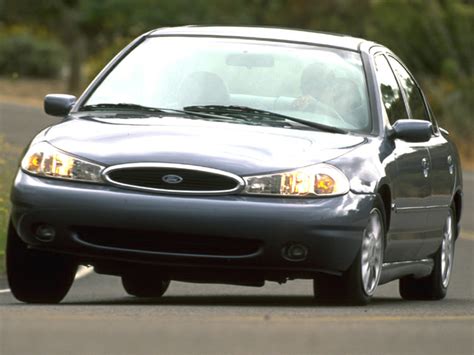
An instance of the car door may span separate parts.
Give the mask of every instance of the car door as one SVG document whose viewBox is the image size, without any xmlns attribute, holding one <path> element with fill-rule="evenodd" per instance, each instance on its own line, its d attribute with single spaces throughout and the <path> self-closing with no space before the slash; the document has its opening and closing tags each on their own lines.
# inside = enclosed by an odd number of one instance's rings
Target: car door
<svg viewBox="0 0 474 355">
<path fill-rule="evenodd" d="M 423 242 L 423 234 L 426 230 L 427 224 L 427 215 L 425 207 L 430 197 L 431 191 L 431 184 L 429 176 L 430 158 L 428 150 L 425 144 L 407 142 L 400 139 L 389 140 L 393 150 L 387 160 L 392 160 L 396 162 L 396 171 L 390 176 L 392 189 L 392 201 L 391 224 L 387 239 L 387 245 L 385 259 L 388 262 L 404 260 L 413 260 L 417 258 Z M 385 55 L 380 53 L 374 57 L 377 78 L 386 115 L 386 124 L 388 128 L 399 119 L 409 119 L 409 110 L 402 91 Z"/>
<path fill-rule="evenodd" d="M 427 253 L 434 248 L 435 251 L 439 243 L 453 193 L 454 183 L 454 160 L 448 142 L 439 131 L 435 121 L 431 117 L 429 110 L 421 90 L 413 77 L 406 69 L 398 59 L 388 55 L 389 62 L 397 76 L 408 103 L 411 118 L 416 119 L 431 121 L 433 125 L 433 133 L 430 140 L 426 144 L 430 154 L 431 163 L 429 168 L 429 172 L 431 183 L 431 195 L 426 205 L 427 215 L 428 219 L 427 232 L 424 237 L 426 242 L 423 248 Z"/>
</svg>

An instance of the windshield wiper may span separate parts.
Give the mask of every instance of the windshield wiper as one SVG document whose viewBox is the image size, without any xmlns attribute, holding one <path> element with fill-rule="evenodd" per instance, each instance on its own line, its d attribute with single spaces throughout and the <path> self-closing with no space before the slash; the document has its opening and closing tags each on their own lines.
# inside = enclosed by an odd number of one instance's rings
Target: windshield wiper
<svg viewBox="0 0 474 355">
<path fill-rule="evenodd" d="M 137 104 L 125 103 L 99 103 L 101 104 L 87 105 L 81 107 L 80 112 L 85 111 L 108 110 L 126 110 L 137 111 L 154 113 L 167 114 L 177 114 L 189 116 L 194 117 L 199 117 L 219 119 L 223 119 L 229 121 L 232 117 L 210 113 L 204 112 L 195 112 L 189 111 L 185 109 L 183 110 L 167 108 L 162 108 L 145 106 Z M 237 117 L 240 119 L 248 121 L 248 119 Z"/>
<path fill-rule="evenodd" d="M 282 121 L 291 121 L 299 123 L 306 126 L 333 133 L 347 134 L 346 130 L 339 128 L 325 125 L 315 122 L 284 115 L 270 111 L 264 110 L 244 106 L 204 105 L 202 106 L 190 106 L 184 107 L 184 112 L 195 113 L 209 113 L 221 115 L 227 115 L 231 117 L 235 117 L 246 118 L 252 120 L 258 120 L 267 119 L 271 121 L 277 120 Z"/>
<path fill-rule="evenodd" d="M 328 126 L 318 123 L 288 116 L 269 111 L 242 106 L 207 105 L 199 106 L 189 106 L 185 107 L 181 110 L 177 109 L 153 107 L 129 103 L 98 103 L 100 104 L 86 105 L 81 107 L 80 112 L 86 111 L 107 110 L 115 111 L 116 110 L 128 110 L 152 113 L 169 114 L 177 114 L 204 118 L 208 118 L 228 121 L 235 119 L 241 120 L 250 123 L 257 121 L 267 120 L 268 123 L 278 121 L 282 122 L 287 121 L 291 121 L 299 123 L 306 126 L 329 132 L 338 133 L 348 133 L 344 130 L 339 128 Z"/>
<path fill-rule="evenodd" d="M 130 110 L 139 111 L 156 112 L 161 113 L 165 113 L 164 111 L 158 108 L 145 106 L 136 104 L 126 103 L 98 103 L 100 104 L 86 105 L 81 107 L 80 111 L 92 111 L 106 109 Z"/>
</svg>

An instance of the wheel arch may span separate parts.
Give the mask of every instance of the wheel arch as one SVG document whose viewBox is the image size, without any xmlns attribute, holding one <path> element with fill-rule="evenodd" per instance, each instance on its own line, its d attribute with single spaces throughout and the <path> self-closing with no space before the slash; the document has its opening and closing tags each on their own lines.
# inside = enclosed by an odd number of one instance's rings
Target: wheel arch
<svg viewBox="0 0 474 355">
<path fill-rule="evenodd" d="M 457 228 L 456 229 L 456 237 L 457 239 L 460 233 L 460 223 L 462 211 L 462 192 L 459 190 L 457 190 L 453 197 L 452 205 L 454 208 Z"/>
<path fill-rule="evenodd" d="M 381 198 L 382 199 L 385 211 L 385 227 L 386 233 L 389 229 L 391 220 L 391 209 L 392 197 L 390 187 L 386 184 L 381 184 L 378 189 L 377 192 L 378 194 Z"/>
</svg>

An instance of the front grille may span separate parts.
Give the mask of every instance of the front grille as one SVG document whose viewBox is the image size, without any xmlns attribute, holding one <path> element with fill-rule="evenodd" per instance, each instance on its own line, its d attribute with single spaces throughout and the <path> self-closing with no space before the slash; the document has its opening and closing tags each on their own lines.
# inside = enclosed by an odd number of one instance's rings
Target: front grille
<svg viewBox="0 0 474 355">
<path fill-rule="evenodd" d="M 89 227 L 77 227 L 73 229 L 76 231 L 78 239 L 93 245 L 128 250 L 148 252 L 156 252 L 178 254 L 198 255 L 225 256 L 243 256 L 255 254 L 261 249 L 262 242 L 258 240 L 237 238 L 230 238 L 209 236 L 182 234 L 178 234 L 154 231 Z"/>
<path fill-rule="evenodd" d="M 125 186 L 146 189 L 152 189 L 160 191 L 179 192 L 194 192 L 198 193 L 227 192 L 235 191 L 239 188 L 241 184 L 238 177 L 234 177 L 230 174 L 216 172 L 216 170 L 205 171 L 192 168 L 157 166 L 135 166 L 131 167 L 117 167 L 105 173 L 110 182 Z"/>
</svg>

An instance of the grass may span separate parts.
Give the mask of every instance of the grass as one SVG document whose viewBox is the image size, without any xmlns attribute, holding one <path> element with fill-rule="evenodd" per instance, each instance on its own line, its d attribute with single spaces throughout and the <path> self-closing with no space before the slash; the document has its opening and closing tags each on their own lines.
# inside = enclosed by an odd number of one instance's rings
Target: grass
<svg viewBox="0 0 474 355">
<path fill-rule="evenodd" d="M 5 141 L 4 137 L 0 134 L 0 274 L 4 272 L 4 254 L 9 217 L 10 207 L 10 201 L 9 197 L 10 189 L 17 168 L 18 160 L 21 151 L 20 148 L 14 146 Z"/>
<path fill-rule="evenodd" d="M 11 102 L 21 104 L 25 104 L 42 108 L 44 96 L 51 93 L 66 93 L 66 87 L 64 82 L 60 80 L 42 79 L 20 78 L 0 77 L 0 100 L 4 102 Z"/>
</svg>

